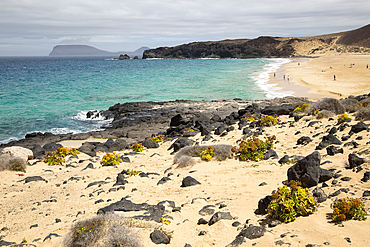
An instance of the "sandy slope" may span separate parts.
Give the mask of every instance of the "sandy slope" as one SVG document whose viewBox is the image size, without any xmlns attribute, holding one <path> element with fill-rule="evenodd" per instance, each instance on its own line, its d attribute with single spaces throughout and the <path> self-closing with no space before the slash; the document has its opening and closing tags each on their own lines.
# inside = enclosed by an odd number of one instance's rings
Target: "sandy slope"
<svg viewBox="0 0 370 247">
<path fill-rule="evenodd" d="M 248 220 L 248 224 L 258 225 L 267 216 L 258 216 L 253 213 L 260 199 L 268 195 L 287 179 L 286 171 L 291 165 L 280 166 L 276 159 L 258 162 L 244 162 L 234 159 L 223 161 L 200 161 L 191 167 L 176 169 L 173 163 L 173 157 L 167 149 L 171 143 L 166 141 L 157 149 L 148 149 L 138 155 L 129 155 L 131 163 L 123 163 L 116 167 L 102 167 L 99 163 L 103 154 L 99 154 L 99 158 L 92 158 L 83 154 L 78 155 L 78 159 L 67 159 L 66 164 L 75 166 L 48 166 L 42 162 L 30 161 L 35 164 L 28 167 L 26 176 L 41 175 L 48 183 L 42 181 L 26 183 L 20 181 L 23 177 L 17 172 L 1 171 L 1 203 L 2 213 L 0 226 L 8 228 L 1 231 L 3 241 L 20 243 L 23 238 L 39 246 L 61 246 L 61 239 L 75 221 L 95 215 L 98 209 L 117 201 L 126 196 L 134 203 L 147 203 L 153 205 L 165 200 L 174 201 L 177 207 L 181 207 L 181 212 L 171 212 L 171 208 L 167 207 L 170 225 L 163 227 L 174 232 L 169 246 L 183 246 L 187 243 L 193 246 L 225 246 L 233 241 L 241 229 L 231 224 L 238 220 L 242 225 Z M 247 241 L 241 246 L 276 246 L 277 241 L 284 246 L 304 246 L 308 244 L 316 244 L 322 247 L 326 241 L 332 246 L 370 246 L 368 231 L 370 224 L 369 220 L 363 222 L 355 221 L 344 222 L 343 225 L 334 225 L 327 216 L 332 212 L 330 205 L 335 197 L 321 204 L 313 215 L 299 218 L 293 223 L 279 225 L 273 228 L 267 227 L 267 231 L 262 238 Z M 293 120 L 286 117 L 281 117 L 282 125 L 265 128 L 264 135 L 276 135 L 278 142 L 274 148 L 280 157 L 286 155 L 308 155 L 314 151 L 321 138 L 337 121 L 324 120 L 313 127 L 307 127 L 308 123 L 303 119 L 289 127 Z M 344 147 L 345 153 L 327 157 L 325 149 L 320 151 L 323 161 L 332 161 L 322 166 L 327 169 L 334 168 L 340 170 L 343 175 L 351 177 L 351 181 L 345 182 L 338 179 L 339 183 L 334 186 L 328 181 L 329 187 L 323 189 L 327 195 L 341 188 L 350 188 L 350 193 L 342 193 L 337 197 L 361 197 L 364 191 L 370 189 L 370 182 L 364 183 L 360 181 L 365 171 L 369 170 L 368 162 L 363 165 L 364 170 L 358 173 L 345 169 L 348 154 L 368 148 L 369 133 L 364 131 L 352 136 L 347 143 L 362 135 L 363 140 L 355 140 L 361 145 L 352 151 L 350 147 Z M 129 177 L 125 189 L 114 192 L 108 192 L 114 183 L 117 175 L 124 169 L 131 169 L 161 174 L 142 178 L 138 176 Z M 206 205 L 214 205 L 215 212 L 230 212 L 235 220 L 222 220 L 211 226 L 197 224 L 199 217 L 209 220 L 212 215 L 201 216 L 198 212 Z M 241 138 L 241 130 L 235 130 L 223 137 L 201 144 L 210 145 L 215 143 L 236 145 L 236 141 Z M 202 184 L 180 189 L 182 179 L 190 174 Z M 145 246 L 155 246 L 148 237 L 152 229 L 140 229 Z M 314 141 L 306 146 L 296 146 L 296 140 L 302 136 L 310 136 Z M 164 174 L 167 168 L 172 168 L 171 180 L 162 185 L 157 185 L 158 181 L 169 173 Z M 125 216 L 142 215 L 144 212 L 119 212 Z M 87 188 L 88 184 L 97 181 L 107 182 L 100 186 L 96 185 Z M 346 128 L 343 132 L 337 132 L 338 137 L 348 134 L 350 128 Z M 94 169 L 83 170 L 89 163 L 93 163 Z M 51 233 L 57 234 L 61 237 L 53 236 L 49 239 L 44 239 Z M 366 208 L 370 208 L 370 201 L 365 200 Z M 198 135 L 192 139 L 199 140 L 203 139 Z M 79 141 L 74 144 L 68 141 L 68 145 L 79 145 Z M 219 209 L 220 202 L 227 206 Z M 200 231 L 206 231 L 205 235 L 199 236 Z M 318 137 L 311 137 L 316 133 L 321 133 Z M 267 182 L 266 186 L 258 186 L 263 182 Z M 350 238 L 351 244 L 347 243 L 346 237 Z M 101 198 L 104 202 L 95 204 Z M 56 224 L 56 218 L 62 221 Z M 39 226 L 30 228 L 35 224 Z M 300 134 L 294 135 L 299 130 Z"/>
</svg>

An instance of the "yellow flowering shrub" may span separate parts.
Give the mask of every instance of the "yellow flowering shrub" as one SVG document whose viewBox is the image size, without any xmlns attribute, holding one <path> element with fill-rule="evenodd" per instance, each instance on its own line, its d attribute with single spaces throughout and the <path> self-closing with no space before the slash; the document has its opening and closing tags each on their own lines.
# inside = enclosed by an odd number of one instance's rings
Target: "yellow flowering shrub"
<svg viewBox="0 0 370 247">
<path fill-rule="evenodd" d="M 164 140 L 164 136 L 162 135 L 157 136 L 153 137 L 149 140 L 154 141 L 157 143 L 162 142 Z"/>
<path fill-rule="evenodd" d="M 113 154 L 108 153 L 103 156 L 101 163 L 102 166 L 112 166 L 117 165 L 122 162 L 122 158 L 121 160 L 120 155 L 115 152 L 113 152 Z"/>
<path fill-rule="evenodd" d="M 48 163 L 50 165 L 63 165 L 61 164 L 65 162 L 64 156 L 65 157 L 69 155 L 75 155 L 80 154 L 80 152 L 74 148 L 67 148 L 62 146 L 58 148 L 57 149 L 56 151 L 52 153 L 48 152 L 43 161 L 44 163 Z"/>
<path fill-rule="evenodd" d="M 346 198 L 342 198 L 335 201 L 331 206 L 333 210 L 333 220 L 337 222 L 340 221 L 344 221 L 353 219 L 363 221 L 361 220 L 366 220 L 367 212 L 366 212 L 364 203 L 359 198 L 353 199 Z"/>
<path fill-rule="evenodd" d="M 276 215 L 280 219 L 286 223 L 294 221 L 297 217 L 302 216 L 306 216 L 315 212 L 317 206 L 311 194 L 307 189 L 300 187 L 301 183 L 292 180 L 288 184 L 278 188 L 278 191 L 272 194 L 273 200 L 268 206 L 268 214 L 272 216 L 272 215 Z"/>
<path fill-rule="evenodd" d="M 142 152 L 143 150 L 143 145 L 139 143 L 134 143 L 131 147 L 133 152 Z"/>
<path fill-rule="evenodd" d="M 202 151 L 200 155 L 202 159 L 207 161 L 211 160 L 214 156 L 215 155 L 214 148 L 211 146 L 209 146 L 207 150 Z"/>
</svg>

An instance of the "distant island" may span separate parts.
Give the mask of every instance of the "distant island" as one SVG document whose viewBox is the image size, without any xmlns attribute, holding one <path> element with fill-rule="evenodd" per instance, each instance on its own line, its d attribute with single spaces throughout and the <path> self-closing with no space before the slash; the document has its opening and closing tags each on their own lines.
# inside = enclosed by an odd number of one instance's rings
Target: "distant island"
<svg viewBox="0 0 370 247">
<path fill-rule="evenodd" d="M 110 52 L 98 49 L 92 46 L 86 45 L 56 45 L 50 53 L 49 56 L 107 56 L 118 57 L 121 55 L 126 54 L 131 57 L 135 57 L 136 55 L 139 59 L 143 56 L 143 52 L 151 48 L 147 47 L 142 47 L 132 52 L 121 51 L 117 52 Z"/>
<path fill-rule="evenodd" d="M 172 58 L 181 59 L 210 58 L 265 58 L 282 57 L 309 56 L 322 54 L 326 52 L 349 53 L 353 52 L 358 53 L 370 53 L 370 24 L 355 30 L 345 32 L 309 37 L 276 37 L 262 36 L 255 39 L 242 39 L 204 42 L 195 42 L 172 47 L 161 47 L 144 51 L 143 59 L 152 58 L 164 58 L 168 59 Z"/>
</svg>

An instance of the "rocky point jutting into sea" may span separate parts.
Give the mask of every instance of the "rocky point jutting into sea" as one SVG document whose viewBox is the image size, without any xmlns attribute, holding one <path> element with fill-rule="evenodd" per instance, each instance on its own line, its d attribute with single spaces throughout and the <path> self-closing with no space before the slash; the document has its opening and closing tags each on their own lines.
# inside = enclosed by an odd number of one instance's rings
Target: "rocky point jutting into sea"
<svg viewBox="0 0 370 247">
<path fill-rule="evenodd" d="M 181 136 L 186 128 L 191 128 L 199 132 L 208 133 L 218 128 L 225 128 L 246 116 L 243 108 L 258 105 L 258 109 L 263 113 L 271 115 L 276 112 L 268 110 L 272 107 L 277 107 L 277 113 L 292 111 L 298 104 L 310 102 L 307 98 L 287 97 L 282 99 L 277 98 L 272 100 L 256 101 L 237 99 L 231 100 L 199 101 L 179 100 L 167 102 L 133 102 L 121 104 L 119 103 L 103 111 L 91 111 L 87 113 L 87 118 L 93 119 L 98 117 L 102 117 L 106 119 L 112 119 L 111 123 L 101 127 L 102 131 L 95 131 L 84 133 L 74 134 L 30 133 L 26 135 L 24 139 L 0 145 L 0 148 L 15 146 L 20 146 L 31 149 L 34 153 L 35 157 L 41 158 L 49 151 L 56 151 L 48 149 L 49 146 L 56 147 L 51 144 L 65 140 L 84 140 L 90 137 L 97 138 L 108 138 L 119 139 L 124 143 L 128 143 L 122 147 L 126 147 L 136 142 L 142 142 L 147 138 L 161 134 L 169 138 L 173 138 Z M 96 151 L 104 151 L 104 149 L 96 149 Z M 278 106 L 284 103 L 285 105 L 278 107 Z"/>
</svg>

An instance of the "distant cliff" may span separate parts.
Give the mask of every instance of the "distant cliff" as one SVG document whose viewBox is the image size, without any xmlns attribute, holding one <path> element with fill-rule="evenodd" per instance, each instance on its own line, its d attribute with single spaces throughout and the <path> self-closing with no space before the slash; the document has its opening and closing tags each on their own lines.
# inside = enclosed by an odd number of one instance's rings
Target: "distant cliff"
<svg viewBox="0 0 370 247">
<path fill-rule="evenodd" d="M 284 42 L 272 37 L 258 37 L 260 38 L 249 40 L 228 40 L 213 42 L 198 42 L 172 47 L 162 47 L 145 51 L 143 55 L 143 59 L 150 58 L 247 58 L 270 57 L 288 57 L 294 52 L 293 48 L 286 42 Z"/>
<path fill-rule="evenodd" d="M 245 39 L 203 42 L 197 42 L 181 45 L 174 47 L 162 47 L 155 49 L 146 50 L 143 55 L 143 59 L 154 58 L 178 58 L 182 59 L 203 58 L 264 58 L 281 57 L 304 56 L 327 53 L 325 52 L 370 52 L 370 25 L 351 31 L 333 34 L 323 35 L 311 37 L 291 37 L 287 38 L 281 37 L 261 37 L 254 39 Z"/>
<path fill-rule="evenodd" d="M 133 52 L 123 52 L 125 51 L 117 52 L 110 52 L 98 49 L 94 47 L 86 45 L 56 45 L 50 53 L 49 56 L 108 56 L 117 57 L 122 54 L 126 54 L 131 57 L 138 56 L 138 57 L 142 57 L 144 51 L 150 48 L 146 47 L 142 47 L 138 49 Z"/>
</svg>

